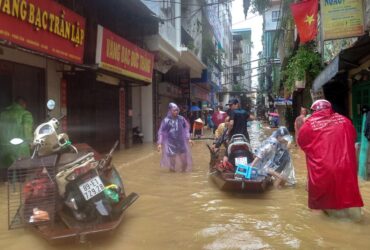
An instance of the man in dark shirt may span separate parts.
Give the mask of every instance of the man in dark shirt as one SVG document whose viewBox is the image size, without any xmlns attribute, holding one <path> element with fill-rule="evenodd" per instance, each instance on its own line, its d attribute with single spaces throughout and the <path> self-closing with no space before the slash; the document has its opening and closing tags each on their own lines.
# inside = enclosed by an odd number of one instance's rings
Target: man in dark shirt
<svg viewBox="0 0 370 250">
<path fill-rule="evenodd" d="M 240 108 L 240 104 L 238 100 L 236 99 L 231 99 L 228 104 L 231 110 L 229 116 L 230 116 L 229 129 L 229 138 L 236 134 L 243 134 L 249 142 L 250 140 L 249 135 L 247 129 L 247 121 L 250 120 L 255 120 L 254 116 L 249 114 L 250 113 L 245 110 Z"/>
</svg>

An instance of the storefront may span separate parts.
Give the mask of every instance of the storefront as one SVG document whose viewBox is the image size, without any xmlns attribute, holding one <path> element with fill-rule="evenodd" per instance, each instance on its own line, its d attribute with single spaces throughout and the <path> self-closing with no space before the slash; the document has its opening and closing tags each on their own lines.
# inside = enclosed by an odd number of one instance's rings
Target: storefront
<svg viewBox="0 0 370 250">
<path fill-rule="evenodd" d="M 42 68 L 16 63 L 10 61 L 0 60 L 0 110 L 2 110 L 9 105 L 18 97 L 23 97 L 27 103 L 27 108 L 32 114 L 36 124 L 43 120 L 45 117 L 45 105 L 46 101 L 45 84 L 45 70 Z"/>
<path fill-rule="evenodd" d="M 180 114 L 186 117 L 188 116 L 188 108 L 190 101 L 190 79 L 189 70 L 184 69 L 180 69 L 176 67 L 173 67 L 165 73 L 162 73 L 155 69 L 155 79 L 153 91 L 153 101 L 152 105 L 154 108 L 154 126 L 154 134 L 156 134 L 159 128 L 161 122 L 163 118 L 167 115 L 169 103 L 174 102 L 179 106 L 180 110 Z"/>
<path fill-rule="evenodd" d="M 358 136 L 361 131 L 361 108 L 366 105 L 370 107 L 370 80 L 370 62 L 369 58 L 370 54 L 370 39 L 368 35 L 364 35 L 351 47 L 340 52 L 340 53 L 316 78 L 313 84 L 313 94 L 322 89 L 324 94 L 325 98 L 331 102 L 335 111 L 347 116 L 352 119 L 357 131 Z"/>
<path fill-rule="evenodd" d="M 46 118 L 46 100 L 51 97 L 57 101 L 57 108 L 52 115 L 60 115 L 61 111 L 60 99 L 60 84 L 62 76 L 61 72 L 66 64 L 82 65 L 85 39 L 85 19 L 61 5 L 51 0 L 34 0 L 32 1 L 0 1 L 0 110 L 9 105 L 16 97 L 20 96 L 26 99 L 28 108 L 34 117 L 35 126 Z"/>
<path fill-rule="evenodd" d="M 210 94 L 211 90 L 206 88 L 206 84 L 203 84 L 204 86 L 199 85 L 194 83 L 192 83 L 191 86 L 191 102 L 200 108 L 205 108 L 211 105 L 211 101 Z"/>
<path fill-rule="evenodd" d="M 211 69 L 205 69 L 202 71 L 201 78 L 191 78 L 191 98 L 192 102 L 199 106 L 201 108 L 214 108 L 219 102 L 216 97 L 216 93 L 220 90 L 220 81 L 219 74 L 216 68 Z M 230 98 L 223 98 L 227 100 Z"/>
<path fill-rule="evenodd" d="M 83 71 L 64 74 L 67 81 L 68 126 L 70 135 L 74 137 L 79 141 L 88 142 L 102 152 L 109 150 L 116 140 L 120 141 L 121 146 L 130 147 L 132 143 L 132 127 L 143 124 L 152 124 L 152 120 L 143 122 L 141 119 L 143 110 L 146 105 L 146 98 L 142 98 L 146 91 L 151 91 L 150 85 L 152 81 L 153 63 L 153 55 L 131 43 L 102 26 L 98 25 L 97 30 L 97 40 L 95 56 L 95 62 L 98 67 L 97 69 L 87 69 Z M 140 86 L 147 86 L 145 90 L 142 90 Z"/>
<path fill-rule="evenodd" d="M 158 85 L 158 114 L 159 114 L 158 118 L 160 122 L 166 115 L 168 111 L 168 104 L 172 102 L 176 103 L 178 105 L 183 108 L 186 103 L 184 105 L 182 97 L 184 95 L 180 86 L 173 83 L 167 82 L 160 82 Z"/>
</svg>

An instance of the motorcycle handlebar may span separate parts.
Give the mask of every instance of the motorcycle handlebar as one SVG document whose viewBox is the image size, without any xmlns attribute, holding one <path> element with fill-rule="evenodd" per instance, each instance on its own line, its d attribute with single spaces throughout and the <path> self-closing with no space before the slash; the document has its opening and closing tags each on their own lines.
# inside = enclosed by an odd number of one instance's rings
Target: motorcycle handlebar
<svg viewBox="0 0 370 250">
<path fill-rule="evenodd" d="M 117 140 L 114 145 L 110 151 L 108 155 L 111 156 L 115 150 L 119 143 L 119 141 Z"/>
<path fill-rule="evenodd" d="M 119 141 L 117 140 L 114 145 L 111 149 L 109 153 L 99 162 L 98 169 L 105 170 L 103 169 L 107 168 L 111 161 L 113 153 L 118 145 L 119 143 Z"/>
<path fill-rule="evenodd" d="M 65 116 L 65 114 L 62 114 L 60 117 L 56 118 L 58 121 L 62 120 Z"/>
</svg>

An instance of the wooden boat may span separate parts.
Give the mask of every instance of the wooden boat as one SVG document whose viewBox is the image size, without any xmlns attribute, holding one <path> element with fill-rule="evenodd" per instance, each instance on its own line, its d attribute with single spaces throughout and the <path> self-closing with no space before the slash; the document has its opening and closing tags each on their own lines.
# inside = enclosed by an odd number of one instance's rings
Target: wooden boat
<svg viewBox="0 0 370 250">
<path fill-rule="evenodd" d="M 239 178 L 235 178 L 234 172 L 224 170 L 219 168 L 219 164 L 221 160 L 225 154 L 226 149 L 222 149 L 214 152 L 209 145 L 207 145 L 211 156 L 209 165 L 210 169 L 209 173 L 210 177 L 222 191 L 232 192 L 261 193 L 265 191 L 268 187 L 271 182 L 271 176 L 264 176 L 260 175 L 255 178 L 251 179 L 247 179 L 243 177 Z M 241 145 L 236 144 L 236 147 L 243 146 L 243 150 L 246 150 L 245 155 L 246 156 L 242 158 L 247 158 L 250 163 L 253 159 L 253 155 L 249 149 L 249 145 L 243 145 L 246 143 L 241 143 Z"/>
<path fill-rule="evenodd" d="M 124 212 L 130 205 L 134 203 L 139 196 L 135 193 L 132 193 L 124 199 L 122 205 L 122 213 L 115 219 L 104 222 L 99 223 L 95 222 L 89 223 L 78 222 L 68 214 L 61 212 L 59 213 L 59 217 L 60 221 L 58 220 L 52 225 L 28 225 L 32 230 L 38 233 L 44 238 L 49 241 L 70 240 L 77 240 L 83 244 L 86 240 L 87 236 L 92 235 L 99 233 L 106 233 L 114 230 L 120 225 L 122 221 L 124 216 Z"/>
<path fill-rule="evenodd" d="M 24 185 L 24 181 L 17 183 L 18 188 L 12 186 L 8 186 L 8 211 L 9 229 L 14 229 L 24 227 L 29 228 L 37 233 L 50 242 L 55 242 L 69 240 L 77 240 L 82 243 L 86 241 L 87 236 L 113 231 L 120 225 L 123 220 L 125 210 L 133 204 L 138 199 L 139 195 L 134 192 L 126 196 L 123 192 L 124 198 L 120 201 L 111 208 L 116 211 L 106 218 L 99 217 L 89 222 L 82 222 L 75 219 L 70 212 L 60 208 L 61 202 L 58 197 L 53 191 L 48 193 L 51 199 L 40 200 L 40 205 L 46 204 L 51 209 L 47 209 L 50 213 L 50 218 L 44 222 L 29 222 L 25 217 L 25 213 L 27 204 L 23 202 L 22 196 L 22 192 Z M 76 147 L 80 153 L 94 152 L 97 160 L 103 157 L 87 144 L 77 144 Z M 17 161 L 9 169 L 17 171 L 23 171 L 24 180 L 28 174 L 33 172 L 30 170 L 27 172 L 21 161 Z M 53 155 L 42 159 L 46 168 L 55 168 L 57 156 Z M 121 180 L 118 171 L 113 167 L 111 171 L 113 176 L 117 176 Z M 69 161 L 73 161 L 77 156 L 70 158 Z"/>
<path fill-rule="evenodd" d="M 242 178 L 238 179 L 234 178 L 235 174 L 233 173 L 225 173 L 213 168 L 213 171 L 210 172 L 210 177 L 215 183 L 219 188 L 220 190 L 230 192 L 236 192 L 257 193 L 261 193 L 265 191 L 268 187 L 271 182 L 271 178 L 267 176 L 259 176 L 254 179 L 248 179 Z"/>
</svg>

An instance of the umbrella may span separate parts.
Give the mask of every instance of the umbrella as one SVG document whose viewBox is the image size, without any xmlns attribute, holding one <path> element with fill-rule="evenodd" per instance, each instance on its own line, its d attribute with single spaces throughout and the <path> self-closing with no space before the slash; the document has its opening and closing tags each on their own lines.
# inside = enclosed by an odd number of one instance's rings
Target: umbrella
<svg viewBox="0 0 370 250">
<path fill-rule="evenodd" d="M 191 106 L 190 112 L 191 111 L 201 111 L 201 109 L 197 106 Z"/>
<path fill-rule="evenodd" d="M 208 107 L 204 107 L 203 110 L 210 111 L 214 110 L 213 109 Z"/>
<path fill-rule="evenodd" d="M 268 113 L 268 115 L 273 116 L 277 116 L 278 118 L 279 114 L 277 113 L 270 112 L 272 113 Z"/>
</svg>

